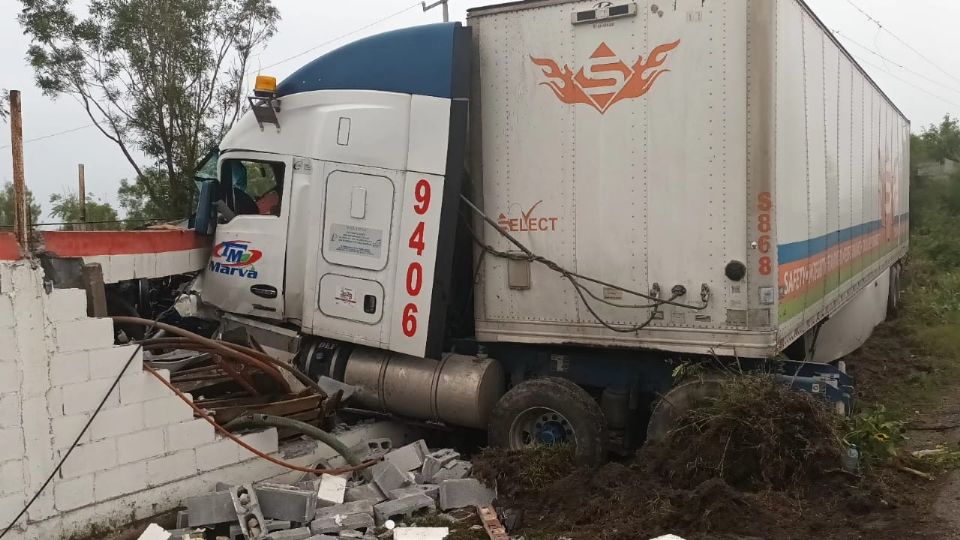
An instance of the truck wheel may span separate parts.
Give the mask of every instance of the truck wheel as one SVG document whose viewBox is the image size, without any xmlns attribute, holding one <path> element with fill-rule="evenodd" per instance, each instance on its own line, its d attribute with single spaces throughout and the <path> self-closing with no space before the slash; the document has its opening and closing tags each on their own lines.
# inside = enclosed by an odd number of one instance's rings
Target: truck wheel
<svg viewBox="0 0 960 540">
<path fill-rule="evenodd" d="M 894 265 L 890 269 L 890 276 L 888 297 L 887 312 L 886 320 L 893 320 L 898 316 L 901 308 L 901 279 L 902 267 L 899 263 Z"/>
<path fill-rule="evenodd" d="M 682 384 L 673 388 L 656 404 L 650 418 L 647 429 L 647 441 L 663 441 L 677 426 L 678 421 L 690 411 L 710 398 L 719 395 L 723 378 L 715 376 L 710 376 Z"/>
<path fill-rule="evenodd" d="M 565 379 L 550 377 L 526 381 L 514 387 L 501 398 L 492 411 L 488 431 L 489 440 L 492 446 L 514 450 L 563 444 L 573 445 L 577 461 L 590 465 L 601 465 L 605 459 L 606 423 L 602 410 L 593 398 L 579 386 Z"/>
</svg>

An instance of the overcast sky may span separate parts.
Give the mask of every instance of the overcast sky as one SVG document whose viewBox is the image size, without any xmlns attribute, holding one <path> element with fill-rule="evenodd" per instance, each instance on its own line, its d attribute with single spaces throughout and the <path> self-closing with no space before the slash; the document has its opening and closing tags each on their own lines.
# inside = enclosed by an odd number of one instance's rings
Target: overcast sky
<svg viewBox="0 0 960 540">
<path fill-rule="evenodd" d="M 813 9 L 828 26 L 887 59 L 847 41 L 847 48 L 860 59 L 865 68 L 911 120 L 915 131 L 941 118 L 945 113 L 960 114 L 960 38 L 956 30 L 960 15 L 960 2 L 949 0 L 807 0 Z M 411 0 L 273 0 L 283 16 L 275 37 L 253 62 L 253 70 L 276 63 L 315 47 L 306 53 L 268 69 L 280 79 L 319 54 L 355 39 L 382 31 L 442 20 L 440 8 L 425 13 Z M 75 189 L 78 163 L 85 163 L 87 190 L 114 204 L 120 179 L 132 177 L 132 170 L 115 145 L 90 126 L 73 132 L 25 144 L 25 167 L 27 183 L 47 211 L 49 195 Z M 73 99 L 66 97 L 53 101 L 43 96 L 33 84 L 33 72 L 24 59 L 29 43 L 15 19 L 21 8 L 19 0 L 0 0 L 0 88 L 19 89 L 24 93 L 24 138 L 28 140 L 90 124 L 87 116 Z M 0 184 L 12 181 L 12 171 L 8 125 L 0 125 Z M 464 20 L 467 7 L 498 3 L 490 0 L 450 0 L 451 20 Z M 851 5 L 851 1 L 897 36 L 902 42 L 877 26 Z"/>
</svg>

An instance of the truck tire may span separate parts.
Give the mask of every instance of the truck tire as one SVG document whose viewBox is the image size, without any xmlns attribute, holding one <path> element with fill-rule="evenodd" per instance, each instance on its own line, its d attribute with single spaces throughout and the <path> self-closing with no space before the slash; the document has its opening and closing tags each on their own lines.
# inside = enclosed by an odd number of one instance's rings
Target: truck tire
<svg viewBox="0 0 960 540">
<path fill-rule="evenodd" d="M 902 267 L 899 262 L 890 268 L 890 274 L 888 298 L 886 320 L 890 321 L 896 318 L 899 314 L 901 307 L 901 281 Z"/>
<path fill-rule="evenodd" d="M 677 426 L 679 420 L 695 407 L 712 397 L 716 397 L 720 391 L 723 378 L 719 376 L 707 376 L 702 378 L 682 384 L 673 388 L 655 405 L 647 426 L 647 441 L 663 441 Z"/>
<path fill-rule="evenodd" d="M 561 378 L 549 377 L 526 381 L 514 387 L 499 400 L 492 411 L 488 429 L 489 442 L 492 446 L 514 450 L 560 444 L 573 444 L 577 461 L 583 464 L 594 466 L 602 464 L 605 460 L 606 420 L 597 402 L 584 390 L 573 382 Z"/>
</svg>

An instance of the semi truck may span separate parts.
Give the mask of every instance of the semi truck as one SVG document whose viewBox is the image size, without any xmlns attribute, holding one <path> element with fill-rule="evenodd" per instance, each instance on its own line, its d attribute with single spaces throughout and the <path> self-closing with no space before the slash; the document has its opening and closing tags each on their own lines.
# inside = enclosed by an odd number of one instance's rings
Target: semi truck
<svg viewBox="0 0 960 540">
<path fill-rule="evenodd" d="M 512 448 L 569 443 L 584 461 L 600 461 L 608 451 L 627 452 L 664 431 L 714 377 L 674 386 L 678 366 L 697 364 L 767 370 L 849 412 L 853 385 L 842 363 L 899 304 L 900 277 L 908 246 L 909 121 L 802 0 L 694 0 L 615 2 L 534 0 L 470 9 L 466 23 L 440 23 L 401 29 L 364 38 L 316 58 L 280 82 L 260 75 L 246 112 L 201 169 L 196 232 L 214 237 L 210 262 L 192 288 L 192 299 L 232 324 L 247 327 L 314 377 L 326 376 L 357 387 L 355 406 L 376 413 L 485 430 L 491 444 Z"/>
</svg>

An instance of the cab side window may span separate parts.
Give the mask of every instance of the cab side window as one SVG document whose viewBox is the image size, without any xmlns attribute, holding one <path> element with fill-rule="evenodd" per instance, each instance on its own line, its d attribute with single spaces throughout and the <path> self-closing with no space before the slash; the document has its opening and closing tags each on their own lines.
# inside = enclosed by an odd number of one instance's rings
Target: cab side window
<svg viewBox="0 0 960 540">
<path fill-rule="evenodd" d="M 232 211 L 238 215 L 254 215 L 279 216 L 282 201 L 284 170 L 284 164 L 273 162 L 236 159 L 222 161 L 220 187 L 221 197 Z"/>
</svg>

